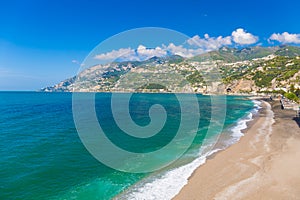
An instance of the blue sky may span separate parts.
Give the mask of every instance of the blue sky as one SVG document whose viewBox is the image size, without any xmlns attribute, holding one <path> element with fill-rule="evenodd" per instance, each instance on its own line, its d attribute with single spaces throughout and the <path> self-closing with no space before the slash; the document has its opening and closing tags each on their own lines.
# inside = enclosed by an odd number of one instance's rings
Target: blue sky
<svg viewBox="0 0 300 200">
<path fill-rule="evenodd" d="M 108 1 L 80 1 L 62 0 L 42 1 L 38 0 L 16 1 L 0 1 L 0 90 L 36 90 L 42 87 L 54 84 L 68 77 L 75 75 L 79 67 L 77 63 L 72 62 L 72 60 L 82 61 L 92 49 L 105 39 L 118 33 L 129 29 L 143 27 L 162 27 L 172 29 L 183 33 L 191 37 L 198 35 L 203 39 L 205 33 L 212 37 L 233 37 L 233 32 L 239 28 L 257 38 L 256 44 L 270 45 L 267 40 L 273 33 L 278 33 L 273 37 L 275 44 L 282 43 L 298 43 L 299 35 L 286 35 L 281 33 L 300 34 L 300 28 L 299 24 L 300 14 L 299 9 L 300 1 L 281 1 L 277 0 L 269 1 L 256 0 L 248 1 L 211 1 L 187 0 L 181 1 L 177 0 L 125 1 L 112 0 Z"/>
</svg>

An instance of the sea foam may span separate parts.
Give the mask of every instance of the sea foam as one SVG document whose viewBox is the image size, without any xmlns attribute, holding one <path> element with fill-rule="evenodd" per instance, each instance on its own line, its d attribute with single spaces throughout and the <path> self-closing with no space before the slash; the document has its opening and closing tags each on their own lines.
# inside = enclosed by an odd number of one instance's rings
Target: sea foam
<svg viewBox="0 0 300 200">
<path fill-rule="evenodd" d="M 163 200 L 167 200 L 171 199 L 178 194 L 183 187 L 188 183 L 188 179 L 192 174 L 198 167 L 206 162 L 207 157 L 222 149 L 215 149 L 212 151 L 208 152 L 205 154 L 200 156 L 190 163 L 168 171 L 159 176 L 153 177 L 151 178 L 152 180 L 148 182 L 143 184 L 142 186 L 138 184 L 130 191 L 126 194 L 121 196 L 116 199 L 121 199 L 144 200 L 154 200 L 158 199 Z"/>
<path fill-rule="evenodd" d="M 239 141 L 242 136 L 244 136 L 245 135 L 241 132 L 247 128 L 247 123 L 253 120 L 253 115 L 256 115 L 258 112 L 262 107 L 260 106 L 261 104 L 261 102 L 256 100 L 252 100 L 252 101 L 254 104 L 254 108 L 250 111 L 243 117 L 239 119 L 236 123 L 230 130 L 232 138 L 229 142 L 228 140 L 228 144 L 231 145 Z"/>
</svg>

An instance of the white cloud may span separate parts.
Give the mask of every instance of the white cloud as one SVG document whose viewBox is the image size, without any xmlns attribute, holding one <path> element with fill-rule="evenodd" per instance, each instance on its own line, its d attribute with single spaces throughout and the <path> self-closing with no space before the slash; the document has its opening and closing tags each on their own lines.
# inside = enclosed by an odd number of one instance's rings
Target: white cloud
<svg viewBox="0 0 300 200">
<path fill-rule="evenodd" d="M 118 59 L 118 60 L 137 61 L 143 61 L 155 56 L 160 57 L 166 56 L 170 54 L 175 55 L 179 55 L 183 57 L 192 57 L 196 55 L 202 54 L 209 51 L 216 50 L 224 46 L 229 46 L 233 44 L 238 44 L 243 45 L 256 43 L 258 41 L 258 37 L 246 32 L 244 29 L 240 28 L 234 31 L 233 31 L 231 36 L 225 36 L 211 37 L 206 33 L 203 38 L 197 35 L 187 40 L 185 44 L 181 45 L 176 45 L 173 43 L 166 45 L 158 46 L 154 48 L 148 48 L 140 44 L 136 49 L 128 48 L 122 48 L 118 50 L 113 50 L 110 52 L 99 54 L 95 56 L 95 59 L 110 61 Z"/>
<path fill-rule="evenodd" d="M 146 46 L 140 45 L 136 49 L 126 48 L 122 48 L 118 50 L 114 50 L 110 52 L 105 53 L 96 55 L 94 58 L 99 60 L 110 61 L 116 60 L 137 61 L 141 61 L 149 59 L 155 56 L 159 57 L 163 57 L 169 55 L 169 54 L 174 55 L 179 55 L 183 57 L 190 57 L 201 54 L 207 51 L 202 48 L 188 48 L 181 45 L 176 46 L 175 44 L 171 43 L 167 46 L 163 45 L 160 47 L 150 48 L 144 47 Z"/>
<path fill-rule="evenodd" d="M 150 58 L 155 56 L 160 57 L 166 56 L 168 52 L 160 47 L 152 48 L 146 48 L 145 46 L 141 45 L 139 45 L 137 49 L 126 48 L 122 48 L 118 50 L 113 50 L 110 52 L 99 54 L 95 56 L 95 59 L 104 60 L 115 60 L 117 59 L 135 61 L 146 60 Z"/>
<path fill-rule="evenodd" d="M 187 42 L 189 45 L 196 46 L 203 49 L 204 50 L 208 51 L 218 49 L 223 46 L 230 45 L 232 44 L 232 41 L 230 36 L 225 37 L 221 36 L 217 37 L 218 38 L 212 37 L 211 38 L 208 34 L 204 34 L 204 39 L 197 35 L 187 40 Z"/>
<path fill-rule="evenodd" d="M 175 44 L 171 43 L 167 46 L 165 46 L 165 49 L 171 53 L 171 54 L 175 54 L 183 57 L 192 57 L 196 55 L 202 54 L 202 53 L 206 52 L 206 51 L 200 48 L 192 49 L 194 48 L 186 48 L 181 45 L 176 46 Z"/>
<path fill-rule="evenodd" d="M 74 59 L 74 60 L 71 61 L 72 63 L 80 65 L 79 61 Z"/>
<path fill-rule="evenodd" d="M 146 47 L 142 45 L 138 45 L 140 46 L 137 49 L 137 54 L 140 56 L 144 57 L 148 57 L 150 58 L 155 56 L 159 57 L 166 56 L 167 54 L 167 52 L 160 47 L 152 48 L 146 48 Z"/>
<path fill-rule="evenodd" d="M 117 50 L 113 50 L 110 52 L 104 53 L 96 55 L 95 58 L 101 60 L 114 60 L 125 55 L 134 54 L 134 50 L 133 50 L 130 48 L 121 48 Z"/>
<path fill-rule="evenodd" d="M 207 34 L 204 35 L 204 38 L 201 38 L 201 37 L 197 35 L 193 37 L 187 41 L 190 45 L 199 47 L 207 51 L 209 51 L 221 48 L 223 46 L 227 46 L 232 45 L 233 42 L 237 44 L 243 45 L 247 45 L 256 43 L 258 41 L 258 37 L 250 33 L 247 33 L 244 29 L 240 28 L 234 31 L 233 31 L 231 36 L 225 36 L 211 37 Z"/>
<path fill-rule="evenodd" d="M 245 29 L 239 28 L 238 29 L 232 32 L 232 40 L 236 43 L 242 45 L 248 45 L 256 43 L 258 41 L 258 37 L 253 35 L 254 34 L 248 33 L 244 30 Z"/>
<path fill-rule="evenodd" d="M 278 33 L 274 33 L 270 36 L 269 41 L 272 40 L 280 42 L 285 44 L 287 43 L 291 43 L 300 44 L 300 34 L 291 34 L 287 32 L 285 32 L 280 34 Z"/>
</svg>

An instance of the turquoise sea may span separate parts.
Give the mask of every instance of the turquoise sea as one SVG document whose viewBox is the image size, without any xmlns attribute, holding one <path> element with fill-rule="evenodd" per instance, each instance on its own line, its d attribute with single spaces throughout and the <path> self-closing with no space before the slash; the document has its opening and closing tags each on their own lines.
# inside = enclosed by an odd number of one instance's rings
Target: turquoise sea
<svg viewBox="0 0 300 200">
<path fill-rule="evenodd" d="M 110 199 L 114 198 L 121 199 L 169 199 L 178 192 L 192 172 L 199 166 L 204 163 L 207 156 L 237 141 L 242 135 L 240 130 L 245 128 L 246 123 L 256 111 L 258 106 L 252 101 L 240 96 L 226 96 L 226 116 L 223 130 L 207 133 L 208 126 L 218 122 L 211 122 L 212 108 L 210 96 L 197 95 L 201 119 L 197 130 L 188 130 L 198 132 L 191 146 L 181 158 L 166 168 L 150 173 L 130 173 L 117 171 L 103 164 L 93 157 L 83 145 L 77 132 L 73 118 L 72 109 L 72 93 L 8 92 L 0 92 L 0 199 L 16 199 L 29 200 L 51 199 L 55 200 L 66 199 L 90 200 L 95 199 Z M 180 122 L 180 110 L 178 102 L 173 94 L 134 94 L 129 106 L 132 120 L 141 127 L 150 123 L 149 112 L 149 105 L 159 104 L 166 108 L 168 120 L 160 133 L 143 142 L 129 137 L 121 133 L 114 121 L 110 108 L 111 93 L 96 93 L 95 106 L 98 119 L 107 136 L 112 141 L 126 150 L 134 152 L 149 152 L 164 147 L 174 138 L 174 133 L 178 129 Z M 222 132 L 222 136 L 214 147 L 209 146 L 211 142 Z M 164 155 L 160 159 L 165 159 L 173 153 L 171 151 L 168 155 Z M 122 104 L 122 94 L 120 94 L 120 106 L 127 106 Z M 204 145 L 204 138 L 208 139 Z M 134 166 L 136 162 L 129 163 Z"/>
</svg>

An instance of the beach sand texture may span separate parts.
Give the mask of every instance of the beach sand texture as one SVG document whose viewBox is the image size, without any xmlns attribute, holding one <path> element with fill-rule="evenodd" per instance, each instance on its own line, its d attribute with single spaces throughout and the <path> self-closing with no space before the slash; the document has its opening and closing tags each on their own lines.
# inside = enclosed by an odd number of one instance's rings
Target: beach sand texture
<svg viewBox="0 0 300 200">
<path fill-rule="evenodd" d="M 258 117 L 251 122 L 249 128 L 244 131 L 245 135 L 238 143 L 231 146 L 225 150 L 218 153 L 212 158 L 208 159 L 204 165 L 198 168 L 190 178 L 188 183 L 174 199 L 177 200 L 189 200 L 214 199 L 218 200 L 235 199 L 264 199 L 262 200 L 271 199 L 286 199 L 300 199 L 300 126 L 299 121 L 295 120 L 295 113 L 291 110 L 281 110 L 280 105 L 278 101 L 268 102 L 263 101 L 261 110 Z"/>
</svg>

